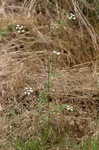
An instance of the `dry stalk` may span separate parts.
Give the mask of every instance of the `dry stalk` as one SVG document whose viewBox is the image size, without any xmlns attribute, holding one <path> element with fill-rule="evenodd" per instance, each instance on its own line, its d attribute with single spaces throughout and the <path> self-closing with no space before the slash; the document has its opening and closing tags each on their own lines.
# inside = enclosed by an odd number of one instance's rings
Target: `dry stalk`
<svg viewBox="0 0 99 150">
<path fill-rule="evenodd" d="M 75 12 L 77 17 L 84 26 L 89 34 L 91 38 L 95 52 L 96 52 L 96 55 L 95 62 L 93 62 L 94 68 L 93 73 L 94 77 L 98 78 L 97 77 L 97 70 L 98 64 L 97 55 L 99 55 L 99 51 L 98 53 L 99 47 L 97 43 L 97 35 L 93 27 L 85 16 L 82 12 L 79 5 L 78 1 L 74 0 L 72 0 L 72 2 L 74 9 Z"/>
<path fill-rule="evenodd" d="M 27 17 L 30 17 L 31 15 L 31 11 L 35 11 L 35 9 L 37 1 L 35 0 L 31 0 L 27 1 L 29 0 L 24 0 L 23 7 L 23 8 L 25 12 L 26 15 L 27 13 Z"/>
</svg>

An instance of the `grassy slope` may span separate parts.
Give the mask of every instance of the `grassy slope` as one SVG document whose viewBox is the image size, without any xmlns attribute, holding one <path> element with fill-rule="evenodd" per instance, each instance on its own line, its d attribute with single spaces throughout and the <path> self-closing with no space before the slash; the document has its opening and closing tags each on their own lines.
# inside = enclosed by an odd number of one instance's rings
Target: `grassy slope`
<svg viewBox="0 0 99 150">
<path fill-rule="evenodd" d="M 0 29 L 0 96 L 0 102 L 1 106 L 0 117 L 0 150 L 30 150 L 28 149 L 36 150 L 78 150 L 98 150 L 98 146 L 99 128 L 97 119 L 99 106 L 98 101 L 98 92 L 96 84 L 96 79 L 93 75 L 93 67 L 90 61 L 94 59 L 95 53 L 91 40 L 85 28 L 80 28 L 76 21 L 70 21 L 64 13 L 63 8 L 60 12 L 61 16 L 52 16 L 40 14 L 28 17 L 22 14 L 18 16 L 13 14 L 10 18 L 1 18 Z M 25 31 L 23 34 L 17 33 L 14 27 L 17 24 L 24 25 Z M 64 6 L 68 13 L 67 6 L 67 2 Z M 48 8 L 50 11 L 50 15 L 52 15 L 52 9 Z M 58 13 L 55 8 L 56 14 Z M 97 26 L 97 32 L 98 30 L 98 24 Z M 44 6 L 46 6 L 45 2 Z"/>
</svg>

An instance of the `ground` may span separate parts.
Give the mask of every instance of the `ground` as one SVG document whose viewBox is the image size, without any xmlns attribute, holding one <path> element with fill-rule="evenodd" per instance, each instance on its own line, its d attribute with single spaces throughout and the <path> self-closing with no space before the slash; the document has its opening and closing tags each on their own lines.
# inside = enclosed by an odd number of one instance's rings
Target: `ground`
<svg viewBox="0 0 99 150">
<path fill-rule="evenodd" d="M 56 16 L 50 17 L 41 13 L 39 13 L 34 16 L 27 17 L 25 16 L 17 15 L 4 18 L 1 17 L 0 28 L 0 150 L 98 150 L 99 148 L 99 89 L 97 73 L 95 72 L 96 54 L 97 53 L 94 48 L 90 37 L 85 27 L 80 28 L 76 21 L 70 21 L 65 14 L 55 19 Z M 95 29 L 98 34 L 98 24 Z"/>
</svg>

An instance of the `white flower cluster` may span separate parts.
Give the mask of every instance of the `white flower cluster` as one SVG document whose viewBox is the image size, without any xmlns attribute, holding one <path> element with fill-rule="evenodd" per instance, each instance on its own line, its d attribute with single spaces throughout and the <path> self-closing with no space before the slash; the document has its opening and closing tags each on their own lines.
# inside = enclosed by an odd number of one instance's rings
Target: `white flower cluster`
<svg viewBox="0 0 99 150">
<path fill-rule="evenodd" d="M 18 33 L 24 33 L 25 31 L 24 26 L 22 25 L 17 24 L 15 28 Z"/>
<path fill-rule="evenodd" d="M 29 88 L 27 87 L 24 88 L 24 93 L 25 95 L 29 95 L 33 93 L 33 90 L 30 86 Z"/>
<path fill-rule="evenodd" d="M 58 29 L 59 27 L 58 23 L 51 22 L 50 27 L 50 29 L 55 30 L 53 29 Z"/>
<path fill-rule="evenodd" d="M 67 105 L 66 108 L 67 110 L 72 111 L 73 111 L 73 107 L 69 105 Z"/>
<path fill-rule="evenodd" d="M 53 54 L 60 55 L 62 53 L 59 52 L 54 50 L 53 53 Z"/>
<path fill-rule="evenodd" d="M 67 17 L 69 20 L 76 20 L 76 18 L 75 14 L 73 14 L 72 12 L 68 14 Z"/>
</svg>

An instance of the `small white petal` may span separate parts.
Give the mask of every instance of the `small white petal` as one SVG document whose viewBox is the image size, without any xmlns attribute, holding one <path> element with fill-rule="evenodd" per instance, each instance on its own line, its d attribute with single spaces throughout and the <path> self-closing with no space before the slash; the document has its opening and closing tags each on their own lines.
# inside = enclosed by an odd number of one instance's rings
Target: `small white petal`
<svg viewBox="0 0 99 150">
<path fill-rule="evenodd" d="M 74 20 L 76 20 L 76 17 L 71 18 Z"/>
<path fill-rule="evenodd" d="M 26 95 L 27 93 L 25 90 L 24 94 Z"/>
<path fill-rule="evenodd" d="M 19 29 L 22 30 L 24 28 L 20 26 Z"/>
<path fill-rule="evenodd" d="M 52 52 L 55 54 L 58 52 L 54 51 Z"/>
<path fill-rule="evenodd" d="M 21 24 L 21 29 L 24 28 L 23 24 L 22 26 Z"/>
<path fill-rule="evenodd" d="M 20 31 L 23 33 L 26 31 L 24 30 Z"/>
<path fill-rule="evenodd" d="M 20 28 L 16 26 L 16 30 Z"/>
<path fill-rule="evenodd" d="M 72 18 L 72 16 L 69 16 L 68 19 L 71 20 Z"/>
<path fill-rule="evenodd" d="M 0 103 L 0 111 L 4 110 L 3 109 Z"/>
<path fill-rule="evenodd" d="M 22 31 L 19 30 L 16 32 L 20 33 Z"/>
<path fill-rule="evenodd" d="M 70 13 L 71 16 L 76 16 L 72 13 Z"/>
<path fill-rule="evenodd" d="M 60 52 L 57 52 L 57 55 L 60 55 Z"/>
<path fill-rule="evenodd" d="M 34 90 L 30 90 L 31 94 L 33 91 Z"/>
<path fill-rule="evenodd" d="M 20 27 L 19 23 L 18 25 L 17 23 L 16 27 Z"/>
<path fill-rule="evenodd" d="M 24 90 L 27 90 L 29 88 L 25 87 Z"/>
<path fill-rule="evenodd" d="M 30 95 L 32 93 L 28 92 L 27 95 Z"/>
<path fill-rule="evenodd" d="M 60 55 L 60 52 L 54 51 L 53 50 L 53 54 Z"/>
<path fill-rule="evenodd" d="M 66 108 L 67 106 L 67 108 L 71 106 L 67 105 Z"/>
<path fill-rule="evenodd" d="M 20 27 L 17 28 L 20 30 Z"/>
</svg>

